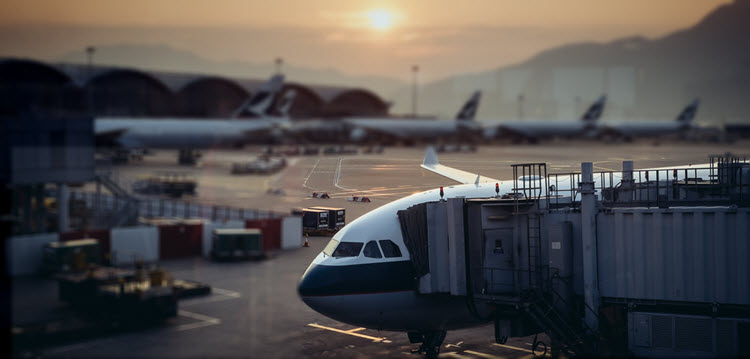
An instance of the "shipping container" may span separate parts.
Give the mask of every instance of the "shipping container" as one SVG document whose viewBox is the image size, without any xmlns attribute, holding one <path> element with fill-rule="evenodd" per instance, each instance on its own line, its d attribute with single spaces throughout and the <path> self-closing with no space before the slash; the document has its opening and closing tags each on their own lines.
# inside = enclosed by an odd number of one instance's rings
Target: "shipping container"
<svg viewBox="0 0 750 359">
<path fill-rule="evenodd" d="M 110 229 L 87 229 L 82 231 L 73 231 L 60 233 L 59 238 L 60 242 L 65 242 L 85 238 L 89 238 L 98 240 L 100 251 L 99 258 L 106 259 L 110 256 L 111 248 Z"/>
<path fill-rule="evenodd" d="M 202 253 L 202 221 L 197 221 L 187 220 L 185 221 L 161 221 L 158 226 L 159 230 L 159 249 L 160 259 L 168 259 L 181 258 L 193 256 L 200 256 Z"/>
<path fill-rule="evenodd" d="M 45 244 L 43 258 L 43 272 L 50 273 L 74 271 L 83 271 L 91 264 L 98 264 L 100 259 L 100 250 L 99 243 L 97 239 L 89 238 L 85 239 L 71 240 L 63 242 L 53 242 Z"/>
<path fill-rule="evenodd" d="M 264 250 L 272 250 L 281 249 L 281 221 L 280 217 L 275 219 L 269 219 L 247 220 L 245 223 L 245 228 L 253 228 L 260 229 L 263 237 L 263 246 Z"/>
<path fill-rule="evenodd" d="M 329 229 L 329 212 L 326 210 L 309 208 L 305 208 L 303 211 L 303 229 Z"/>
<path fill-rule="evenodd" d="M 214 229 L 212 236 L 212 249 L 211 253 L 212 257 L 219 259 L 236 258 L 241 258 L 258 257 L 264 255 L 263 236 L 260 229 L 250 228 L 252 229 Z"/>
<path fill-rule="evenodd" d="M 339 229 L 346 225 L 345 208 L 335 208 L 331 207 L 315 206 L 316 207 L 311 207 L 312 209 L 325 210 L 329 212 L 328 219 L 328 228 L 333 229 Z"/>
</svg>

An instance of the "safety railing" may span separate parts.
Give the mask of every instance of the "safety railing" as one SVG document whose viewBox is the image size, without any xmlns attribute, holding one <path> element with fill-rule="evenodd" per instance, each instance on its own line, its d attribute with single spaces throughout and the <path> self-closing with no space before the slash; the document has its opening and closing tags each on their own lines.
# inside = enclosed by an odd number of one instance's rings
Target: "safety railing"
<svg viewBox="0 0 750 359">
<path fill-rule="evenodd" d="M 595 194 L 604 206 L 655 206 L 659 207 L 673 205 L 706 202 L 720 202 L 739 205 L 750 205 L 750 163 L 738 162 L 720 166 L 624 171 L 611 171 L 597 172 L 593 173 Z M 561 174 L 551 174 L 548 179 L 549 200 L 552 205 L 570 205 L 575 207 L 580 200 L 580 191 L 581 173 L 565 173 Z"/>
<path fill-rule="evenodd" d="M 71 192 L 71 200 L 85 201 L 87 207 L 97 211 L 113 211 L 121 209 L 130 201 L 134 202 L 138 217 L 151 218 L 197 218 L 208 219 L 213 221 L 240 220 L 271 219 L 284 217 L 286 213 L 234 207 L 210 205 L 184 201 L 160 199 L 141 199 L 127 198 L 106 194 L 99 194 L 92 192 L 77 192 Z"/>
</svg>

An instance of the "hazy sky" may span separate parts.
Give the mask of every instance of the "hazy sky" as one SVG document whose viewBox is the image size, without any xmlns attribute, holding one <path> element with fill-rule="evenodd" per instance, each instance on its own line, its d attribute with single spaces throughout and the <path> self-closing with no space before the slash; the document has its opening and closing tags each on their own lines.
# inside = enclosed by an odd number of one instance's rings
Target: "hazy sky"
<svg viewBox="0 0 750 359">
<path fill-rule="evenodd" d="M 455 73 L 485 70 L 521 61 L 549 47 L 584 41 L 608 41 L 619 37 L 637 35 L 656 37 L 694 24 L 713 9 L 729 0 L 637 0 L 615 1 L 589 0 L 566 1 L 556 0 L 475 0 L 455 1 L 415 0 L 393 1 L 319 0 L 256 1 L 240 0 L 1 0 L 0 5 L 0 55 L 25 56 L 51 60 L 89 45 L 137 44 L 164 45 L 191 52 L 214 61 L 270 62 L 275 56 L 283 56 L 288 63 L 318 68 L 332 68 L 349 74 L 386 76 L 396 78 L 407 77 L 411 64 L 420 64 L 425 79 L 441 78 Z"/>
</svg>

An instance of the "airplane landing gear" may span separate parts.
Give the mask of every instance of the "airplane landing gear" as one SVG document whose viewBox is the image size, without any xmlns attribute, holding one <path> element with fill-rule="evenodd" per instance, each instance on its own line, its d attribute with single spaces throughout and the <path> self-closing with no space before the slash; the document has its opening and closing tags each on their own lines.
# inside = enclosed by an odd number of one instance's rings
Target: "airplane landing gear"
<svg viewBox="0 0 750 359">
<path fill-rule="evenodd" d="M 425 354 L 425 358 L 430 359 L 437 358 L 441 347 L 447 332 L 443 329 L 438 331 L 422 332 L 409 332 L 408 335 L 411 343 L 422 343 L 418 349 L 412 351 L 412 353 Z"/>
</svg>

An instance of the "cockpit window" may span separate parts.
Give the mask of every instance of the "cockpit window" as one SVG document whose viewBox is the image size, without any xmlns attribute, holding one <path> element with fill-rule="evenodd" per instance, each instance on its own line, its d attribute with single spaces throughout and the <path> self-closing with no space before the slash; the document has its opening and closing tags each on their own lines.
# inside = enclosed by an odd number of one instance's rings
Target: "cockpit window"
<svg viewBox="0 0 750 359">
<path fill-rule="evenodd" d="M 334 239 L 331 239 L 324 249 L 323 252 L 325 255 L 330 256 L 331 256 L 334 250 L 339 243 L 339 241 Z"/>
<path fill-rule="evenodd" d="M 335 258 L 348 257 L 354 257 L 358 256 L 363 246 L 363 243 L 353 242 L 340 242 L 331 256 Z"/>
<path fill-rule="evenodd" d="M 369 241 L 365 246 L 363 252 L 364 256 L 370 258 L 382 258 L 382 255 L 376 241 Z"/>
<path fill-rule="evenodd" d="M 383 251 L 384 256 L 387 258 L 401 257 L 402 255 L 399 246 L 390 240 L 380 240 L 379 242 L 381 247 Z"/>
</svg>

